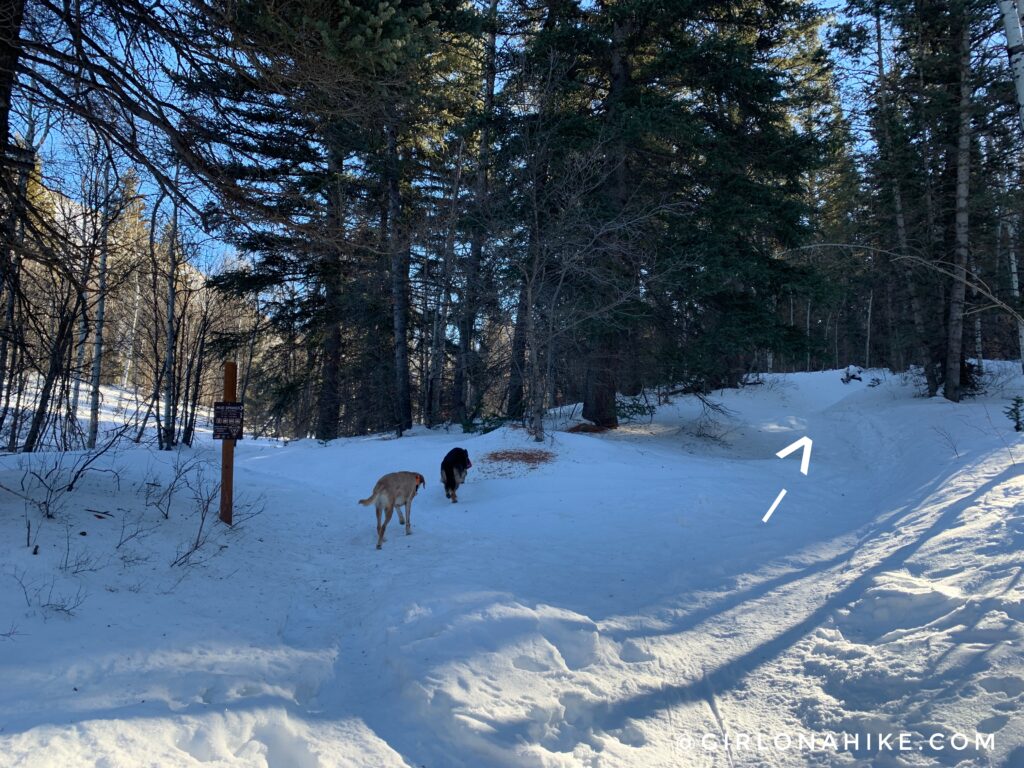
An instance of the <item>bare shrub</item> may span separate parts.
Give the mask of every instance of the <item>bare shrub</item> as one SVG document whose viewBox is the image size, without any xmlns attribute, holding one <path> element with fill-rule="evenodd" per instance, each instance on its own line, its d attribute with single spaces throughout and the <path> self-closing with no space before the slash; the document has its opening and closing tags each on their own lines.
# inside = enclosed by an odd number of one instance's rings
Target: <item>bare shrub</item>
<svg viewBox="0 0 1024 768">
<path fill-rule="evenodd" d="M 97 559 L 82 549 L 76 549 L 72 552 L 72 534 L 70 525 L 65 524 L 65 549 L 58 569 L 66 574 L 76 574 L 98 570 L 101 566 Z"/>
<path fill-rule="evenodd" d="M 20 480 L 20 491 L 1 485 L 0 487 L 23 499 L 28 507 L 35 508 L 45 519 L 53 519 L 63 511 L 67 504 L 67 495 L 74 491 L 77 484 L 88 472 L 110 474 L 116 487 L 120 491 L 120 474 L 116 469 L 96 467 L 98 460 L 117 446 L 124 432 L 120 430 L 97 449 L 81 453 L 60 452 L 53 454 L 26 454 L 21 457 L 18 466 L 22 473 Z"/>
<path fill-rule="evenodd" d="M 78 585 L 74 592 L 57 591 L 55 578 L 45 579 L 38 582 L 30 582 L 26 580 L 26 570 L 15 570 L 10 574 L 20 586 L 27 607 L 63 614 L 70 616 L 74 615 L 75 611 L 83 605 L 88 595 L 82 586 Z"/>
<path fill-rule="evenodd" d="M 219 554 L 228 545 L 222 544 L 215 549 L 210 548 L 211 540 L 217 535 L 228 531 L 237 532 L 242 524 L 261 513 L 265 506 L 265 498 L 262 494 L 249 501 L 245 497 L 236 500 L 233 516 L 233 525 L 228 529 L 214 527 L 219 508 L 220 482 L 209 482 L 201 466 L 191 475 L 187 477 L 186 482 L 191 494 L 193 511 L 197 525 L 195 533 L 177 553 L 171 567 L 199 564 Z"/>
<path fill-rule="evenodd" d="M 179 550 L 175 558 L 171 563 L 172 567 L 186 565 L 192 562 L 194 556 L 207 544 L 211 530 L 207 523 L 215 501 L 219 499 L 220 489 L 220 483 L 207 483 L 201 467 L 196 470 L 194 477 L 185 476 L 185 482 L 192 494 L 193 508 L 198 520 L 198 526 L 195 534 L 183 550 Z"/>
<path fill-rule="evenodd" d="M 956 458 L 960 458 L 957 442 L 949 430 L 944 427 L 934 426 L 931 429 L 938 435 L 942 442 L 946 444 L 952 451 Z"/>
<path fill-rule="evenodd" d="M 164 519 L 169 519 L 171 510 L 176 494 L 183 489 L 189 486 L 189 475 L 195 472 L 201 472 L 203 461 L 197 456 L 188 454 L 184 451 L 178 451 L 173 462 L 171 478 L 165 483 L 161 482 L 158 476 L 152 473 L 147 477 L 144 483 L 144 498 L 146 506 L 157 509 Z"/>
<path fill-rule="evenodd" d="M 144 515 L 140 513 L 131 514 L 129 510 L 119 508 L 122 513 L 121 520 L 121 528 L 117 544 L 114 550 L 118 550 L 127 543 L 134 540 L 143 538 L 155 529 L 155 525 L 144 525 Z"/>
</svg>

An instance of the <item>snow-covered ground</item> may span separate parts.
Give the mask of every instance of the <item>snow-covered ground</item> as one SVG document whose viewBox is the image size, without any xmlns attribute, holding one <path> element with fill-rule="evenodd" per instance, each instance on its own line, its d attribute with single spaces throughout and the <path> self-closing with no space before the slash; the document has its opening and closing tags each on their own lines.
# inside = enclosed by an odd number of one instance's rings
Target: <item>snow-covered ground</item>
<svg viewBox="0 0 1024 768">
<path fill-rule="evenodd" d="M 542 447 L 517 428 L 478 435 L 421 430 L 401 439 L 239 443 L 236 472 L 239 523 L 230 531 L 215 521 L 217 500 L 199 531 L 220 449 L 206 435 L 197 448 L 170 455 L 143 448 L 108 453 L 66 493 L 61 490 L 79 455 L 6 456 L 0 463 L 0 765 L 51 766 L 603 766 L 1024 766 L 1024 442 L 1001 411 L 1024 383 L 1005 363 L 987 396 L 958 405 L 915 397 L 912 384 L 874 370 L 845 386 L 837 372 L 767 377 L 764 384 L 719 394 L 728 412 L 708 422 L 693 397 L 660 407 L 653 421 L 598 435 L 553 431 Z M 382 551 L 376 551 L 373 511 L 357 504 L 380 474 L 397 470 L 419 471 L 428 483 L 413 504 L 411 537 L 393 520 Z M 460 444 L 475 463 L 455 505 L 445 500 L 437 470 L 444 453 Z M 809 475 L 799 474 L 799 454 L 780 460 L 774 453 L 806 434 L 814 440 Z M 494 451 L 550 450 L 553 460 L 536 465 L 486 459 Z M 761 519 L 782 487 L 789 491 L 766 524 Z"/>
</svg>

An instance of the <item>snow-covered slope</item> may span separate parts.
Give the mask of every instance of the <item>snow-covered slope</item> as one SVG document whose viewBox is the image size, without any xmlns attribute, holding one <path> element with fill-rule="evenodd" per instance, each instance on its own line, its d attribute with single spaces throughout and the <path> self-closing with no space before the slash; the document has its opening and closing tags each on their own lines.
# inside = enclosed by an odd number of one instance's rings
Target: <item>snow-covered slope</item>
<svg viewBox="0 0 1024 768">
<path fill-rule="evenodd" d="M 107 456 L 68 493 L 49 494 L 53 519 L 41 519 L 40 506 L 53 454 L 0 459 L 0 636 L 0 766 L 583 766 L 1024 765 L 1024 443 L 1000 411 L 1023 384 L 1007 364 L 992 395 L 959 405 L 914 397 L 908 382 L 875 371 L 845 386 L 836 372 L 767 377 L 764 384 L 719 394 L 728 411 L 709 422 L 691 397 L 660 407 L 653 421 L 598 435 L 553 431 L 540 447 L 518 428 L 478 436 L 423 430 L 402 439 L 239 443 L 236 480 L 243 520 L 231 531 L 207 518 L 202 546 L 182 565 L 169 565 L 196 542 L 204 487 L 191 463 L 206 462 L 206 482 L 215 479 L 218 448 L 212 441 L 174 456 L 138 449 Z M 382 551 L 376 551 L 373 512 L 357 504 L 381 474 L 398 469 L 422 472 L 428 484 L 413 503 L 411 537 L 393 521 Z M 475 464 L 455 506 L 446 500 L 437 476 L 440 459 L 456 444 L 467 448 Z M 774 453 L 805 434 L 814 439 L 809 476 L 800 475 L 798 454 L 780 461 Z M 485 458 L 493 452 L 539 449 L 553 456 L 537 466 Z M 761 519 L 782 487 L 788 493 L 767 523 Z M 165 504 L 176 466 L 185 479 Z"/>
</svg>

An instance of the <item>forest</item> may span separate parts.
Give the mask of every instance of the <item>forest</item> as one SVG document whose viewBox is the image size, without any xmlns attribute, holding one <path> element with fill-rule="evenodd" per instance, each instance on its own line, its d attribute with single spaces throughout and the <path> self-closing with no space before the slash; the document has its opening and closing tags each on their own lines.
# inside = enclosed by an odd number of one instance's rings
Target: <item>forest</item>
<svg viewBox="0 0 1024 768">
<path fill-rule="evenodd" d="M 101 385 L 131 393 L 121 437 L 138 441 L 154 425 L 162 449 L 189 444 L 220 389 L 221 363 L 237 359 L 248 432 L 265 437 L 322 439 L 450 424 L 472 433 L 512 420 L 542 440 L 547 410 L 574 403 L 596 428 L 614 428 L 659 394 L 698 393 L 757 382 L 760 373 L 882 367 L 913 377 L 922 396 L 961 401 L 982 386 L 985 359 L 1021 359 L 1024 339 L 1020 281 L 1022 112 L 1013 72 L 1024 76 L 1016 5 L 966 0 L 475 0 L 3 0 L 0 20 L 0 451 L 97 448 Z"/>
</svg>

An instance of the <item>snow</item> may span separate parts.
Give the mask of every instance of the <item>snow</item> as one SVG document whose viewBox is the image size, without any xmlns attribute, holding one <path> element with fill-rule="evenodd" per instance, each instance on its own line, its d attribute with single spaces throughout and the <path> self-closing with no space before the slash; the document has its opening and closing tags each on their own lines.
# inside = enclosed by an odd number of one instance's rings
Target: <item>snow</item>
<svg viewBox="0 0 1024 768">
<path fill-rule="evenodd" d="M 236 450 L 236 527 L 227 530 L 210 509 L 193 553 L 202 509 L 217 475 L 218 446 L 204 432 L 195 448 L 169 454 L 134 446 L 105 454 L 68 494 L 55 481 L 80 457 L 72 455 L 42 484 L 59 455 L 0 456 L 0 766 L 843 766 L 1024 766 L 1024 442 L 1000 411 L 1024 383 L 1011 364 L 990 363 L 990 394 L 961 404 L 917 397 L 912 381 L 876 370 L 844 385 L 841 371 L 766 376 L 762 384 L 714 394 L 727 410 L 710 420 L 691 396 L 660 406 L 653 419 L 601 434 L 573 434 L 570 413 L 552 415 L 550 438 L 541 446 L 515 427 L 480 435 L 421 428 L 400 439 L 373 436 L 331 442 L 243 440 Z M 393 520 L 382 550 L 376 551 L 373 512 L 358 505 L 380 475 L 397 469 L 421 472 L 428 482 L 413 503 L 411 537 Z M 441 457 L 456 444 L 468 449 L 474 463 L 456 505 L 446 501 L 438 476 Z M 806 434 L 814 440 L 809 476 L 799 473 L 800 451 L 780 460 L 775 453 Z M 536 465 L 486 459 L 491 452 L 540 449 L 554 456 Z M 760 520 L 782 487 L 788 492 L 767 524 Z"/>
</svg>

